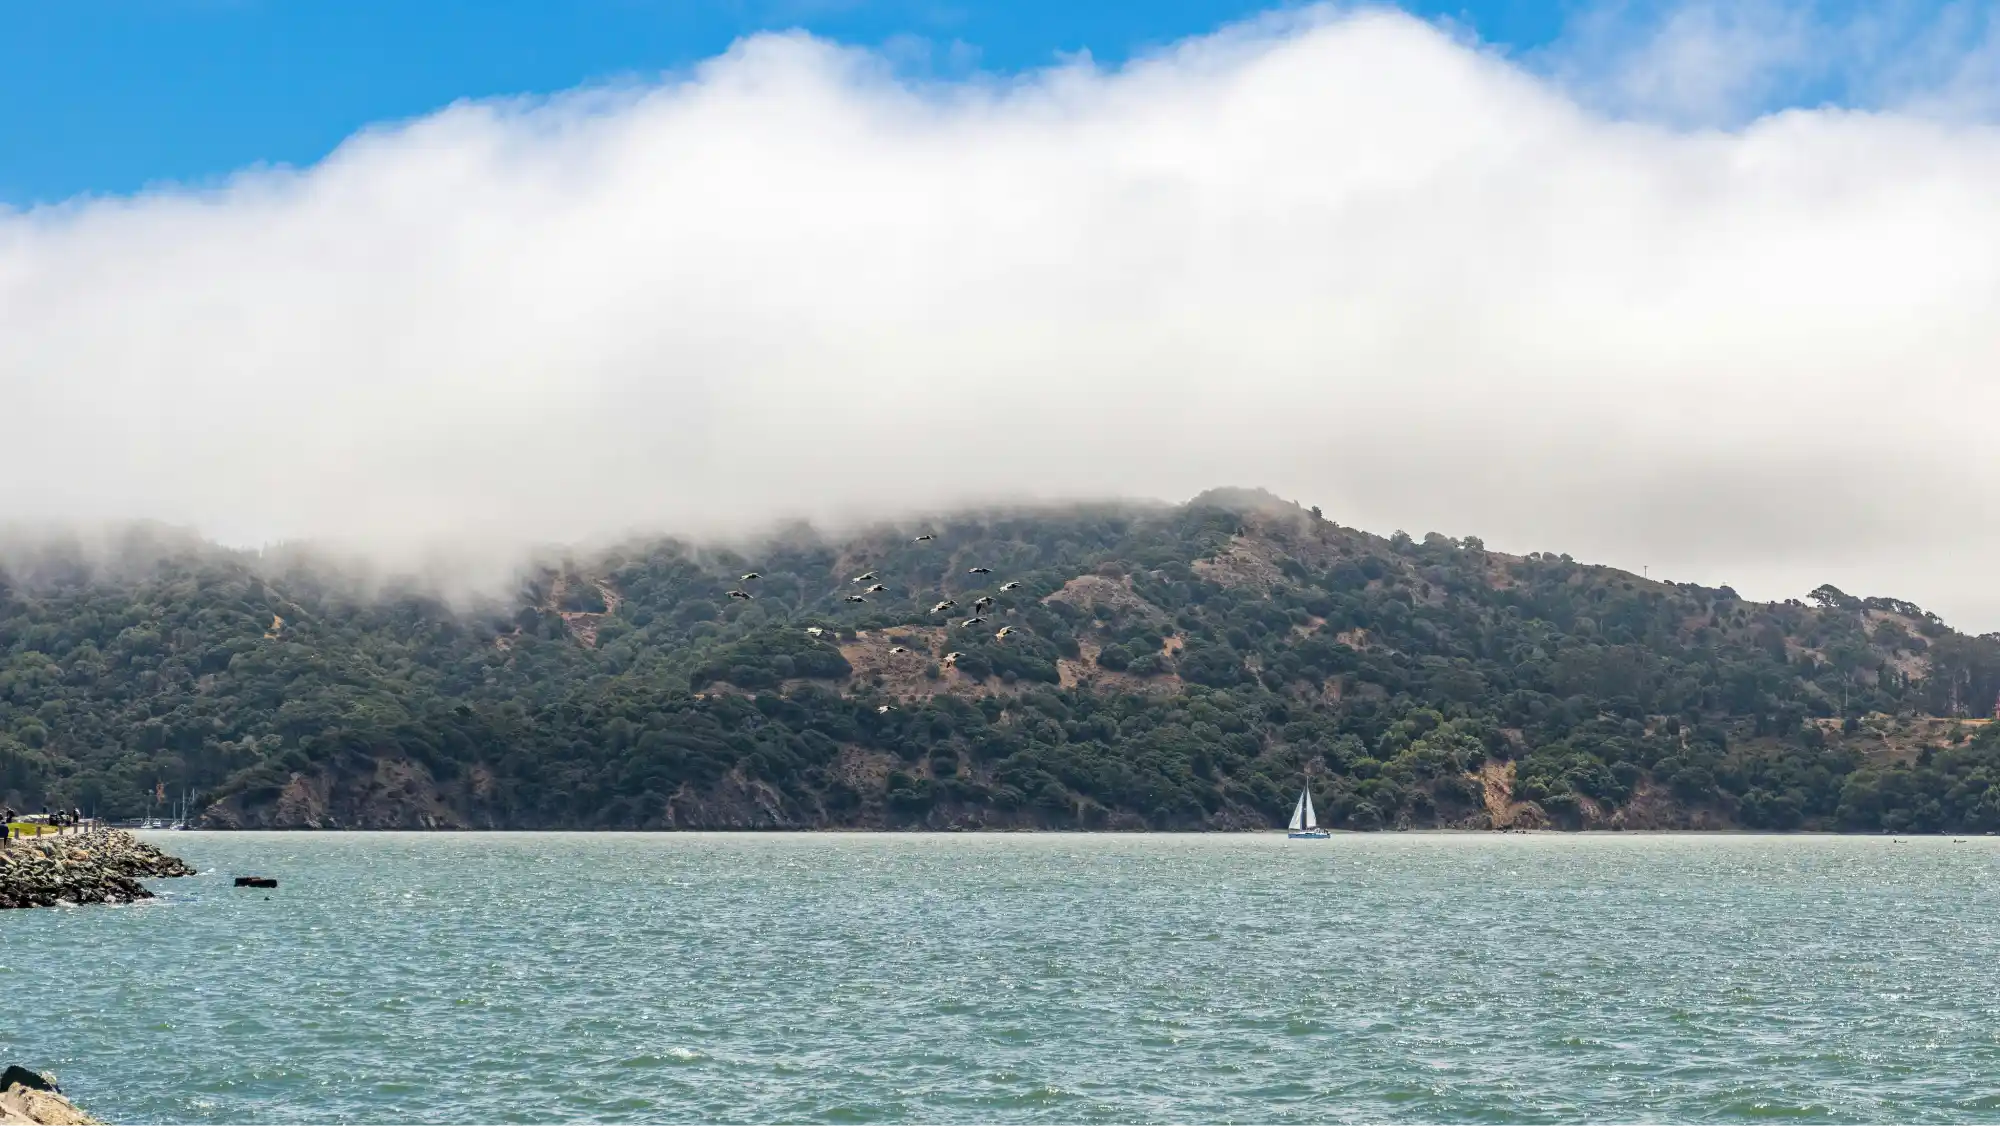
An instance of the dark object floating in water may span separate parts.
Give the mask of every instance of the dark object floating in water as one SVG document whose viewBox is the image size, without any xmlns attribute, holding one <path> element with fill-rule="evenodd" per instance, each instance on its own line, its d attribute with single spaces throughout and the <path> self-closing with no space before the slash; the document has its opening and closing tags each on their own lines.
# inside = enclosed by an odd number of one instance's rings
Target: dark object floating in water
<svg viewBox="0 0 2000 1126">
<path fill-rule="evenodd" d="M 18 1065 L 10 1065 L 0 1076 L 0 1090 L 4 1090 L 14 1085 L 18 1084 L 32 1089 L 60 1093 L 60 1089 L 48 1077 Z"/>
<path fill-rule="evenodd" d="M 239 887 L 264 888 L 275 888 L 279 885 L 276 878 L 256 876 L 237 876 L 234 881 L 234 886 Z"/>
</svg>

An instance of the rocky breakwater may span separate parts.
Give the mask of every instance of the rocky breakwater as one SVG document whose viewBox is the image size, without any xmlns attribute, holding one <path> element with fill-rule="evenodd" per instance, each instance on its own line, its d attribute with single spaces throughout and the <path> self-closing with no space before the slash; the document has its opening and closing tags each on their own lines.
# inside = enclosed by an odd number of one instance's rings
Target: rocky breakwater
<svg viewBox="0 0 2000 1126">
<path fill-rule="evenodd" d="M 84 832 L 37 838 L 16 838 L 0 851 L 0 909 L 77 904 L 130 902 L 154 897 L 140 878 L 194 875 L 194 868 L 121 830 L 97 829 Z"/>
</svg>

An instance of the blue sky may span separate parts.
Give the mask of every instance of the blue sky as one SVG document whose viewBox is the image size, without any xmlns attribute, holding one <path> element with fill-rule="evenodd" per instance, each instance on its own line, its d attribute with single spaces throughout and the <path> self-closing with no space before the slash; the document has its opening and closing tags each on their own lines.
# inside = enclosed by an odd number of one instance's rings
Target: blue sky
<svg viewBox="0 0 2000 1126">
<path fill-rule="evenodd" d="M 0 202 L 19 206 L 90 194 L 126 194 L 161 183 L 203 183 L 255 164 L 310 165 L 362 127 L 424 115 L 458 100 L 556 92 L 593 83 L 646 80 L 702 60 L 759 31 L 801 29 L 844 44 L 883 48 L 907 66 L 929 56 L 1000 73 L 1032 70 L 1083 50 L 1104 65 L 1289 4 L 1271 0 L 596 0 L 0 0 Z M 1784 106 L 1893 101 L 1900 89 L 1934 83 L 1939 68 L 2000 51 L 2000 21 L 1990 0 L 1405 0 L 1396 6 L 1428 19 L 1447 20 L 1538 71 L 1569 73 L 1580 96 L 1614 112 L 1631 108 L 1632 84 L 1615 80 L 1635 46 L 1677 26 L 1730 73 L 1707 91 L 1727 103 L 1681 105 L 1695 117 L 1735 118 Z M 1688 73 L 1636 93 L 1641 100 L 1681 97 Z"/>
<path fill-rule="evenodd" d="M 1273 8 L 1250 0 L 1159 0 L 1081 4 L 1066 0 L 511 0 L 0 0 L 0 200 L 19 205 L 90 193 L 124 194 L 161 181 L 200 182 L 255 163 L 310 164 L 363 125 L 422 114 L 460 99 L 558 91 L 588 83 L 650 76 L 720 53 L 735 39 L 760 30 L 800 28 L 843 42 L 875 46 L 899 40 L 970 45 L 982 70 L 1033 69 L 1079 49 L 1106 63 Z M 1556 37 L 1573 6 L 1557 0 L 1446 0 L 1408 5 L 1414 12 L 1458 18 L 1489 41 L 1530 48 Z"/>
</svg>

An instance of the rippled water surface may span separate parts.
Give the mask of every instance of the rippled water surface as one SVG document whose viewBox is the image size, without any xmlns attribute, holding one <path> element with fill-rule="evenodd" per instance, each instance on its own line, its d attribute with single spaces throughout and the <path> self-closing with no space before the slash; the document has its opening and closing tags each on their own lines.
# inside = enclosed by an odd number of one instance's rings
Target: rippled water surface
<svg viewBox="0 0 2000 1126">
<path fill-rule="evenodd" d="M 113 1122 L 962 1121 L 2000 1121 L 2000 840 L 1605 835 L 1369 835 L 1301 843 L 1270 836 L 1039 836 L 181 834 L 157 838 L 204 870 L 145 906 L 3 912 L 6 1059 L 52 1070 L 85 1108 Z M 277 892 L 232 889 L 238 872 L 279 876 Z"/>
</svg>

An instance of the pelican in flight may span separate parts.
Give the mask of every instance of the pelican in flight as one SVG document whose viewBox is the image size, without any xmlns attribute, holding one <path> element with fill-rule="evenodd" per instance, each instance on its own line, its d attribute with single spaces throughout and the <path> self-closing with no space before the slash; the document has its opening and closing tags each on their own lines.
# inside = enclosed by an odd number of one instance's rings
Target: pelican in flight
<svg viewBox="0 0 2000 1126">
<path fill-rule="evenodd" d="M 866 603 L 867 599 L 859 595 L 849 595 L 844 597 L 844 601 L 850 603 Z"/>
<path fill-rule="evenodd" d="M 929 542 L 934 540 L 934 535 L 927 533 L 914 537 L 912 542 L 917 543 Z"/>
<path fill-rule="evenodd" d="M 876 710 L 878 714 L 885 715 L 897 709 L 887 704 L 879 706 Z"/>
<path fill-rule="evenodd" d="M 890 647 L 888 651 L 892 654 L 902 655 L 910 652 L 909 648 L 899 645 Z"/>
<path fill-rule="evenodd" d="M 960 652 L 955 651 L 946 654 L 942 660 L 943 665 L 954 666 L 959 659 L 964 655 Z"/>
<path fill-rule="evenodd" d="M 962 628 L 969 628 L 983 623 L 987 620 L 981 616 L 976 616 L 962 621 Z"/>
<path fill-rule="evenodd" d="M 876 579 L 877 576 L 875 572 L 870 571 L 854 578 L 851 582 L 857 584 L 865 582 L 870 582 Z"/>
<path fill-rule="evenodd" d="M 993 598 L 989 596 L 981 596 L 972 604 L 975 611 L 982 611 L 989 607 L 993 604 Z"/>
<path fill-rule="evenodd" d="M 931 614 L 940 614 L 956 607 L 956 600 L 949 599 L 945 599 L 933 606 L 930 611 Z"/>
<path fill-rule="evenodd" d="M 1001 639 L 1006 638 L 1015 632 L 1014 627 L 1010 626 L 1005 626 L 995 633 L 995 637 Z"/>
<path fill-rule="evenodd" d="M 733 589 L 727 592 L 727 596 L 734 599 L 750 600 L 754 599 L 752 595 L 740 589 Z"/>
<path fill-rule="evenodd" d="M 968 569 L 966 573 L 971 574 L 991 574 L 991 568 L 976 566 Z"/>
<path fill-rule="evenodd" d="M 806 628 L 805 632 L 810 636 L 817 638 L 825 635 L 827 631 L 821 627 L 812 626 Z"/>
<path fill-rule="evenodd" d="M 753 571 L 742 575 L 739 581 L 746 582 L 759 580 L 762 576 L 757 572 Z"/>
<path fill-rule="evenodd" d="M 864 593 L 879 593 L 886 592 L 888 588 L 884 584 L 877 583 L 864 588 Z"/>
<path fill-rule="evenodd" d="M 1011 581 L 1001 585 L 998 589 L 1002 592 L 1010 592 L 1021 587 L 1021 582 L 1017 581 Z"/>
</svg>

